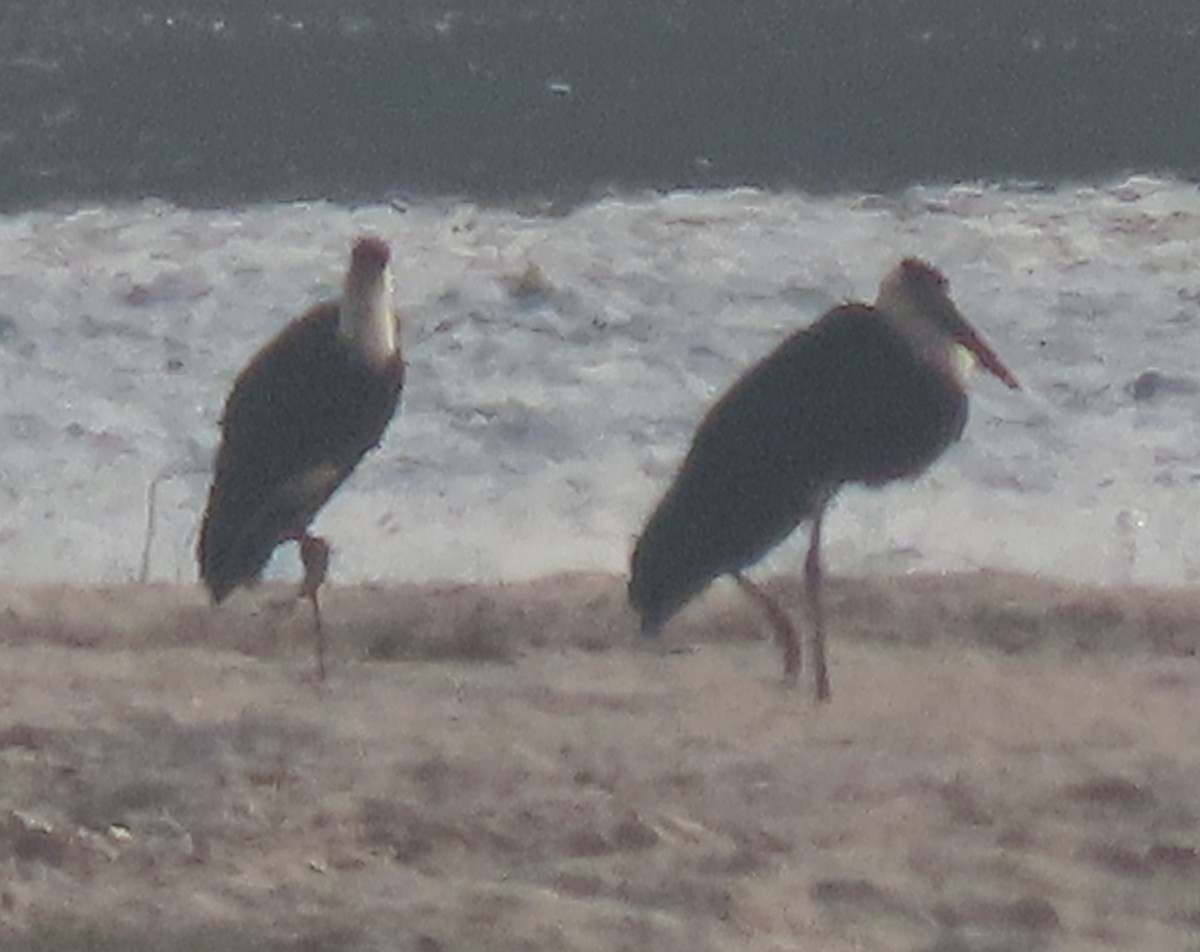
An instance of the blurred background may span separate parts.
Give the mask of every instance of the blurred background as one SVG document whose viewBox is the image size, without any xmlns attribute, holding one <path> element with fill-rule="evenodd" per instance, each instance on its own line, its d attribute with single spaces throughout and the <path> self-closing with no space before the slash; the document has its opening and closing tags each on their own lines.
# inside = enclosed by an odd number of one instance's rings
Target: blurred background
<svg viewBox="0 0 1200 952">
<path fill-rule="evenodd" d="M 611 188 L 754 185 L 815 190 L 882 190 L 914 181 L 973 179 L 1050 181 L 1111 175 L 1133 169 L 1194 178 L 1200 171 L 1200 3 L 1191 0 L 580 0 L 7 0 L 0 8 L 0 209 L 154 196 L 194 205 L 321 197 L 344 201 L 434 193 L 552 208 L 596 196 Z"/>
</svg>

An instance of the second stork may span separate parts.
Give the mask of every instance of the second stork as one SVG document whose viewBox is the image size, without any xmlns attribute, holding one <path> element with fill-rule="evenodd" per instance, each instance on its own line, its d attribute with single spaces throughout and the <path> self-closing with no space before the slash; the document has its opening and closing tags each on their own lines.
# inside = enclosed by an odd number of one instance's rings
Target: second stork
<svg viewBox="0 0 1200 952">
<path fill-rule="evenodd" d="M 1019 382 L 952 303 L 946 278 L 927 263 L 908 257 L 883 279 L 874 306 L 854 303 L 833 308 L 811 326 L 794 333 L 762 361 L 748 370 L 706 414 L 673 484 L 648 520 L 633 553 L 628 593 L 646 634 L 655 634 L 687 602 L 719 575 L 728 574 L 766 610 L 783 648 L 785 676 L 794 680 L 801 666 L 799 641 L 787 616 L 742 573 L 807 520 L 812 527 L 805 567 L 806 587 L 813 628 L 813 660 L 818 700 L 830 698 L 821 594 L 821 527 L 827 505 L 845 482 L 875 486 L 919 475 L 962 433 L 967 417 L 965 371 L 976 361 L 1013 389 Z"/>
</svg>

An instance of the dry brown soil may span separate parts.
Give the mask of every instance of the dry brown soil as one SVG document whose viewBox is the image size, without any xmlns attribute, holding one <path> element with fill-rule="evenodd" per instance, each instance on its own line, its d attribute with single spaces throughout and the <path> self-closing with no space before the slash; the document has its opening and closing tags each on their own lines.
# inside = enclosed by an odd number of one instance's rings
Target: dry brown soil
<svg viewBox="0 0 1200 952">
<path fill-rule="evenodd" d="M 324 685 L 313 683 L 309 615 L 275 606 L 285 590 L 251 592 L 214 611 L 191 586 L 0 587 L 0 947 L 8 952 L 268 950 L 272 952 L 600 950 L 891 950 L 950 952 L 1057 949 L 1200 950 L 1200 593 L 1083 588 L 1005 574 L 978 574 L 832 581 L 829 600 L 833 703 L 817 706 L 808 680 L 788 689 L 760 619 L 733 586 L 718 586 L 672 622 L 661 650 L 638 640 L 617 577 L 574 574 L 517 584 L 341 587 L 326 594 L 332 672 Z M 798 582 L 776 578 L 769 587 L 802 618 Z"/>
</svg>

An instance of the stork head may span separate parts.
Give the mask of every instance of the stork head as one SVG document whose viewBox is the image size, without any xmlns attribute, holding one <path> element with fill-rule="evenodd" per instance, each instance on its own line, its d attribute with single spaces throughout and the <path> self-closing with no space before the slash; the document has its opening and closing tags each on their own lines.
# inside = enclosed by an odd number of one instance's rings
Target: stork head
<svg viewBox="0 0 1200 952">
<path fill-rule="evenodd" d="M 386 242 L 376 236 L 362 236 L 353 245 L 351 271 L 364 274 L 374 272 L 380 272 L 387 268 L 390 260 L 390 250 Z"/>
<path fill-rule="evenodd" d="M 376 236 L 362 236 L 355 242 L 344 282 L 339 325 L 341 333 L 370 365 L 382 365 L 396 354 L 396 319 L 392 309 L 392 279 L 389 265 L 390 250 L 386 242 Z"/>
<path fill-rule="evenodd" d="M 910 257 L 903 260 L 881 282 L 875 306 L 892 326 L 906 338 L 920 356 L 952 369 L 958 366 L 957 354 L 966 351 L 972 359 L 1011 388 L 1019 389 L 1021 384 L 958 309 L 949 296 L 949 282 L 942 273 L 922 260 Z"/>
</svg>

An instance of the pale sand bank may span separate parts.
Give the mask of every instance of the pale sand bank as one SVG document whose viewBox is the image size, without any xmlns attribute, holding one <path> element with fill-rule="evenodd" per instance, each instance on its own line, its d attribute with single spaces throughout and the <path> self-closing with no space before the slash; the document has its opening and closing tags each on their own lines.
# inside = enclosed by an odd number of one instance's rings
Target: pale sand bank
<svg viewBox="0 0 1200 952">
<path fill-rule="evenodd" d="M 797 691 L 780 687 L 778 657 L 755 613 L 730 586 L 717 589 L 669 627 L 667 644 L 696 650 L 664 655 L 640 646 L 616 577 L 580 574 L 500 586 L 441 585 L 333 588 L 325 601 L 334 665 L 326 687 L 312 686 L 309 615 L 264 607 L 282 588 L 212 611 L 194 587 L 0 588 L 0 948 L 7 950 L 530 950 L 839 950 L 1198 949 L 1200 939 L 1200 595 L 1191 592 L 1078 588 L 992 572 L 956 576 L 834 581 L 829 597 L 833 704 L 818 709 L 806 680 Z M 797 610 L 802 590 L 790 579 L 772 585 Z"/>
</svg>

